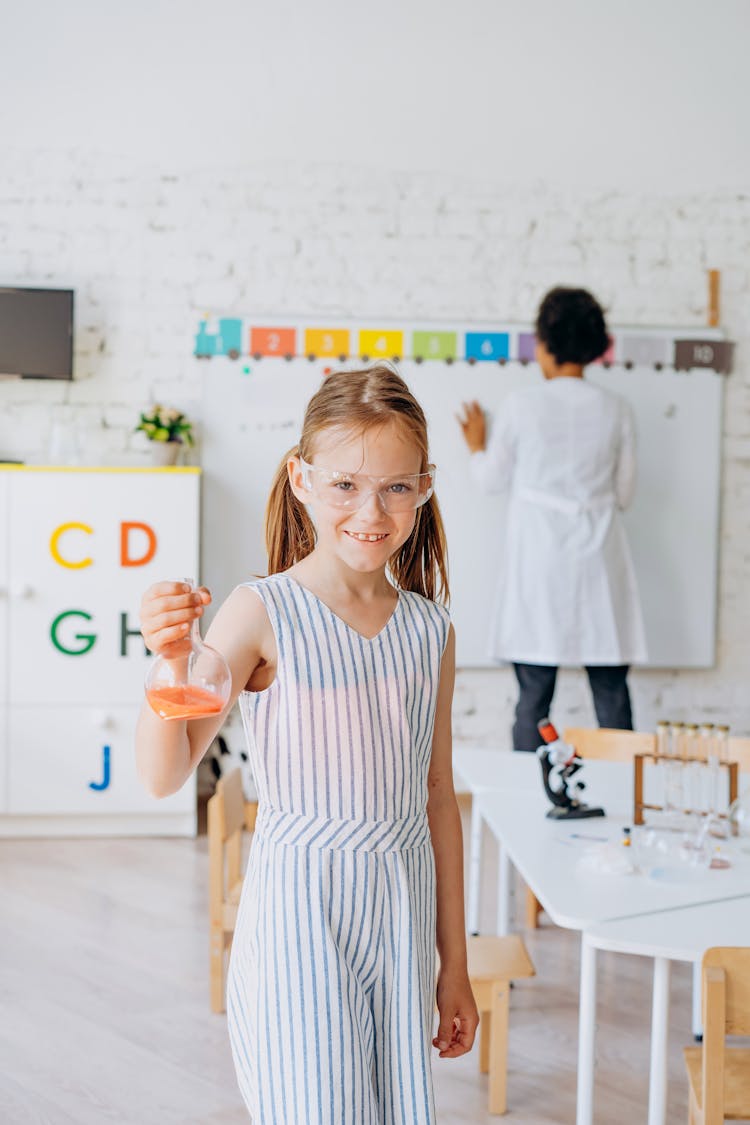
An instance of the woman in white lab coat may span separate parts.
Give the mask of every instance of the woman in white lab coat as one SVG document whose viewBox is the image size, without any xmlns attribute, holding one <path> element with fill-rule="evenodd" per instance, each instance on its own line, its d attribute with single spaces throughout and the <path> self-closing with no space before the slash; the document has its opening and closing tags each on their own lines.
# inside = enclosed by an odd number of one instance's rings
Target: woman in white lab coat
<svg viewBox="0 0 750 1125">
<path fill-rule="evenodd" d="M 513 664 L 520 689 L 512 740 L 516 750 L 534 751 L 539 743 L 537 724 L 550 710 L 558 666 L 585 665 L 600 726 L 632 730 L 632 714 L 627 679 L 629 665 L 646 659 L 645 637 L 636 581 L 620 512 L 632 502 L 636 473 L 634 426 L 630 406 L 620 397 L 585 380 L 584 366 L 603 354 L 609 344 L 603 312 L 596 300 L 586 290 L 558 288 L 546 294 L 536 321 L 536 356 L 545 381 L 507 397 L 487 443 L 484 414 L 478 403 L 465 404 L 460 423 L 472 456 L 470 469 L 475 480 L 488 491 L 510 491 L 502 573 L 490 641 L 490 656 Z"/>
</svg>

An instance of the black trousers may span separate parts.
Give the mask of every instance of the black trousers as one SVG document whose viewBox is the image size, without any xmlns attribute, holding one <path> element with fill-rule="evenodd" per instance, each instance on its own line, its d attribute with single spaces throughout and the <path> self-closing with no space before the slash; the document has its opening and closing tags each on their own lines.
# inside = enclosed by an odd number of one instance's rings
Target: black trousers
<svg viewBox="0 0 750 1125">
<path fill-rule="evenodd" d="M 513 728 L 513 747 L 515 751 L 534 752 L 541 741 L 537 728 L 538 722 L 549 715 L 554 692 L 558 668 L 554 666 L 513 664 L 519 687 L 519 695 Z M 627 681 L 629 665 L 615 666 L 586 666 L 587 673 L 599 727 L 633 730 L 631 702 Z"/>
</svg>

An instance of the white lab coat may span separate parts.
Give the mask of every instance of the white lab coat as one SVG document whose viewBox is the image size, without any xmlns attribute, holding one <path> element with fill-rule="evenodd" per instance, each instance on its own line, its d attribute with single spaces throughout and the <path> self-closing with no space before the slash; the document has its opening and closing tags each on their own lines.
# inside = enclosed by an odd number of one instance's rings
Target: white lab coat
<svg viewBox="0 0 750 1125">
<path fill-rule="evenodd" d="M 491 629 L 490 656 L 497 660 L 546 665 L 620 665 L 646 661 L 645 635 L 636 580 L 620 511 L 628 507 L 634 496 L 636 471 L 634 425 L 630 406 L 620 397 L 580 378 L 560 377 L 514 393 L 505 400 L 492 429 L 487 450 L 471 455 L 471 474 L 485 491 L 510 491 L 503 562 Z"/>
</svg>

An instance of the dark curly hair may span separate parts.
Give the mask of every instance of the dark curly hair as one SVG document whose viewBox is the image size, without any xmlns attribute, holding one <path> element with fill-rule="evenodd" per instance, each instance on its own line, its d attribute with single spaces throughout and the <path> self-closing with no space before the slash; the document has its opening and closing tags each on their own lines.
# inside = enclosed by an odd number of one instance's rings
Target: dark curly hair
<svg viewBox="0 0 750 1125">
<path fill-rule="evenodd" d="M 556 287 L 547 293 L 539 308 L 535 326 L 538 339 L 559 364 L 571 363 L 585 365 L 605 354 L 610 342 L 602 308 L 593 296 L 586 290 L 566 287 Z"/>
</svg>

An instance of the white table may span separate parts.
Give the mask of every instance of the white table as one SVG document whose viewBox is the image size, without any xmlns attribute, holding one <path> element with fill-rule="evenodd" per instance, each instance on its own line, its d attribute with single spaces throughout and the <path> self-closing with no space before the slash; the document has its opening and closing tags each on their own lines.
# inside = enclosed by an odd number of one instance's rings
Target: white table
<svg viewBox="0 0 750 1125">
<path fill-rule="evenodd" d="M 605 838 L 614 844 L 622 838 L 622 826 L 632 823 L 632 804 L 625 782 L 631 768 L 613 763 L 589 763 L 585 773 L 591 778 L 590 801 L 601 800 L 613 815 L 597 819 L 557 822 L 545 818 L 548 801 L 541 787 L 480 791 L 476 798 L 478 823 L 486 823 L 498 841 L 501 853 L 499 898 L 506 904 L 499 909 L 499 932 L 507 932 L 509 865 L 512 860 L 553 921 L 558 925 L 587 932 L 600 923 L 643 915 L 665 917 L 666 912 L 747 896 L 750 883 L 750 855 L 740 852 L 733 841 L 728 846 L 735 862 L 728 871 L 700 871 L 664 859 L 661 876 L 597 874 L 583 869 L 578 861 L 596 842 L 587 837 Z M 593 1109 L 593 1046 L 594 1024 L 590 1016 L 592 995 L 595 999 L 595 955 L 584 941 L 582 950 L 578 1125 L 591 1125 Z M 667 1004 L 668 975 L 661 966 L 655 981 L 653 1020 L 653 1042 L 661 1042 Z M 664 1125 L 663 1106 L 658 1082 L 650 1101 L 649 1125 Z M 610 771 L 594 783 L 594 764 Z M 529 772 L 539 764 L 529 759 Z"/>
<path fill-rule="evenodd" d="M 636 875 L 599 874 L 581 868 L 579 861 L 593 846 L 606 842 L 617 844 L 623 839 L 623 827 L 632 825 L 632 810 L 613 801 L 606 806 L 614 813 L 603 818 L 563 822 L 546 820 L 547 799 L 543 793 L 488 791 L 477 796 L 480 816 L 497 840 L 503 854 L 503 867 L 510 861 L 517 868 L 553 922 L 563 927 L 582 930 L 596 922 L 663 911 L 750 894 L 750 856 L 739 852 L 733 840 L 727 846 L 737 852 L 731 868 L 718 871 L 699 870 L 666 858 L 655 865 L 665 869 L 665 877 L 674 872 L 674 878 L 659 878 Z M 499 895 L 507 898 L 507 880 L 501 871 Z"/>
<path fill-rule="evenodd" d="M 467 928 L 470 934 L 479 934 L 479 906 L 482 859 L 482 818 L 478 798 L 484 792 L 504 789 L 514 791 L 519 789 L 534 790 L 541 786 L 541 771 L 537 762 L 536 773 L 529 770 L 528 758 L 534 756 L 484 747 L 455 745 L 453 755 L 453 765 L 456 788 L 471 793 L 472 805 L 469 845 L 469 868 L 467 916 Z M 508 895 L 502 901 L 502 908 L 508 913 Z M 501 933 L 507 933 L 507 920 L 503 920 Z"/>
<path fill-rule="evenodd" d="M 579 1009 L 578 1121 L 591 1121 L 593 1114 L 594 1065 L 594 1040 L 596 1009 L 596 955 L 599 949 L 654 958 L 654 968 L 648 1122 L 665 1121 L 667 1088 L 667 1036 L 669 1001 L 669 973 L 671 960 L 692 962 L 699 965 L 705 950 L 713 946 L 750 945 L 750 895 L 744 897 L 594 924 L 585 931 L 582 939 L 581 982 Z"/>
<path fill-rule="evenodd" d="M 456 787 L 469 792 L 472 797 L 472 807 L 469 846 L 469 866 L 467 923 L 468 933 L 479 933 L 479 905 L 482 858 L 482 837 L 483 815 L 478 798 L 484 793 L 497 791 L 543 793 L 541 767 L 535 755 L 474 746 L 458 745 L 454 747 L 453 762 Z M 588 804 L 616 805 L 623 809 L 632 807 L 633 779 L 632 767 L 617 763 L 592 761 L 586 763 L 578 775 L 587 783 L 583 798 Z M 499 882 L 497 931 L 501 934 L 508 933 L 510 882 L 506 858 L 501 851 L 501 878 Z"/>
</svg>

